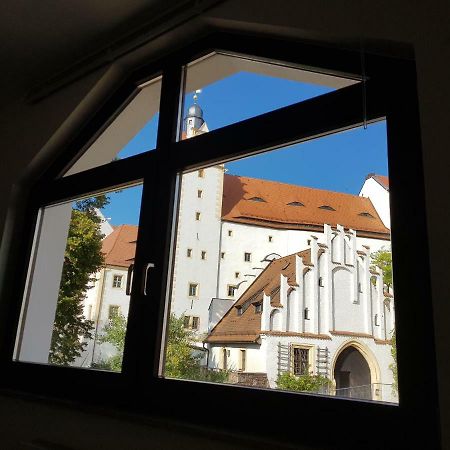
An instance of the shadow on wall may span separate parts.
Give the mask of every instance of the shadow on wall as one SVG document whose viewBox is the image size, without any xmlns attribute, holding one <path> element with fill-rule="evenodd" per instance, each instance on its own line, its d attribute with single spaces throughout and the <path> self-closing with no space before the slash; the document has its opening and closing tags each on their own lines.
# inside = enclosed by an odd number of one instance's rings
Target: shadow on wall
<svg viewBox="0 0 450 450">
<path fill-rule="evenodd" d="M 239 177 L 225 174 L 224 177 L 223 195 L 222 210 L 222 217 L 230 213 L 236 205 L 244 196 L 245 191 L 244 186 Z"/>
</svg>

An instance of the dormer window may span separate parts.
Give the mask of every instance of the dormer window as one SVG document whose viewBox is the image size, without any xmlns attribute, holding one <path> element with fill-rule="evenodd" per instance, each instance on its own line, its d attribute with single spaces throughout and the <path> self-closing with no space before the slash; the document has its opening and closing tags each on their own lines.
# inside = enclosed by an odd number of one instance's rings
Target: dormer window
<svg viewBox="0 0 450 450">
<path fill-rule="evenodd" d="M 287 204 L 289 206 L 294 206 L 298 207 L 305 206 L 304 204 L 298 201 L 294 201 Z"/>
<path fill-rule="evenodd" d="M 362 212 L 358 214 L 360 216 L 369 218 L 374 219 L 374 216 L 371 214 L 367 212 Z"/>
<path fill-rule="evenodd" d="M 333 211 L 334 211 L 336 210 L 332 207 L 328 205 L 323 205 L 319 207 L 319 209 Z"/>
<path fill-rule="evenodd" d="M 256 202 L 266 202 L 263 198 L 259 197 L 255 197 L 257 196 L 253 197 L 252 197 L 249 199 L 248 200 Z"/>
</svg>

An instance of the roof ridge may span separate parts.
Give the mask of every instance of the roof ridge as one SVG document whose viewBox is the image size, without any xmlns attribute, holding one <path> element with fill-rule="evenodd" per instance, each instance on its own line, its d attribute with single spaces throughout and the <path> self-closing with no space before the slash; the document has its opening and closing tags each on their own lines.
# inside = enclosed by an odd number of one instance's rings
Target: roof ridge
<svg viewBox="0 0 450 450">
<path fill-rule="evenodd" d="M 345 196 L 362 199 L 365 198 L 355 194 L 346 193 L 338 191 L 334 191 L 329 189 L 324 189 L 295 184 L 278 181 L 264 179 L 252 177 L 242 176 L 238 175 L 226 174 L 223 176 L 229 177 L 233 177 L 241 179 L 247 178 L 246 179 L 259 181 L 265 183 L 270 183 L 282 185 L 287 186 L 291 186 L 299 188 L 306 189 L 314 191 L 328 192 Z"/>
</svg>

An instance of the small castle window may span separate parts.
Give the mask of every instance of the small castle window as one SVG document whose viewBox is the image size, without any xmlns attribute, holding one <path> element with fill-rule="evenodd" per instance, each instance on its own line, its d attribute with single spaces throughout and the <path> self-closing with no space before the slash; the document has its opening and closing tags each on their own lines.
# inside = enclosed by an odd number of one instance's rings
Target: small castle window
<svg viewBox="0 0 450 450">
<path fill-rule="evenodd" d="M 309 308 L 305 308 L 304 311 L 304 318 L 305 320 L 309 320 L 310 319 L 309 314 Z"/>
<path fill-rule="evenodd" d="M 273 236 L 268 236 L 268 240 L 269 242 L 273 242 Z"/>
<path fill-rule="evenodd" d="M 187 251 L 187 257 L 190 257 L 188 258 L 192 257 L 192 251 L 193 253 L 192 249 L 188 248 Z"/>
<path fill-rule="evenodd" d="M 294 206 L 298 207 L 305 206 L 304 204 L 298 201 L 294 201 L 287 204 L 289 206 Z"/>
<path fill-rule="evenodd" d="M 195 218 L 196 216 L 196 221 L 199 221 L 201 216 L 201 213 L 200 212 L 196 212 Z"/>
<path fill-rule="evenodd" d="M 235 293 L 236 289 L 237 291 L 237 286 L 233 285 L 228 285 L 227 288 L 227 295 L 230 297 L 234 297 Z"/>
<path fill-rule="evenodd" d="M 202 190 L 198 190 L 197 193 L 198 198 L 202 198 L 203 195 L 203 191 Z"/>
<path fill-rule="evenodd" d="M 228 230 L 228 235 L 230 238 L 233 234 L 232 230 Z"/>
<path fill-rule="evenodd" d="M 235 272 L 235 278 L 239 278 L 240 274 L 240 272 Z"/>
<path fill-rule="evenodd" d="M 201 259 L 204 260 L 206 259 L 206 251 L 201 251 Z"/>
<path fill-rule="evenodd" d="M 204 178 L 204 169 L 199 169 L 198 172 L 198 177 L 200 178 Z"/>
<path fill-rule="evenodd" d="M 319 209 L 333 211 L 334 211 L 336 210 L 332 207 L 328 205 L 323 205 L 319 207 Z"/>
<path fill-rule="evenodd" d="M 109 308 L 108 315 L 108 319 L 111 320 L 119 316 L 120 312 L 120 306 L 116 305 L 110 305 Z"/>
<path fill-rule="evenodd" d="M 251 253 L 247 252 L 245 252 L 244 255 L 244 261 L 246 262 L 250 262 L 251 260 Z"/>
<path fill-rule="evenodd" d="M 122 286 L 122 280 L 123 276 L 121 275 L 114 275 L 113 278 L 113 282 L 112 284 L 113 288 L 121 288 Z"/>
<path fill-rule="evenodd" d="M 225 252 L 221 252 L 221 259 L 224 259 L 225 257 Z"/>
<path fill-rule="evenodd" d="M 194 330 L 198 330 L 199 326 L 199 317 L 193 316 L 192 319 L 192 323 L 191 328 Z"/>
<path fill-rule="evenodd" d="M 198 284 L 196 283 L 190 283 L 189 286 L 189 296 L 192 297 L 196 297 L 198 294 Z"/>
</svg>

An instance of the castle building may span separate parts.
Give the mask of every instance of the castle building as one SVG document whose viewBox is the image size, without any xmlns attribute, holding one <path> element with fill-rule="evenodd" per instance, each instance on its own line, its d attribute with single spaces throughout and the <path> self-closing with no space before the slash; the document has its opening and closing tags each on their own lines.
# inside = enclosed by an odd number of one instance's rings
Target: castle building
<svg viewBox="0 0 450 450">
<path fill-rule="evenodd" d="M 336 382 L 337 393 L 359 395 L 376 399 L 389 399 L 391 389 L 382 389 L 382 385 L 392 384 L 390 348 L 389 342 L 394 328 L 393 301 L 389 292 L 384 293 L 381 273 L 370 272 L 371 253 L 390 248 L 388 178 L 370 173 L 358 194 L 354 195 L 229 174 L 222 164 L 182 174 L 181 181 L 170 304 L 170 313 L 184 317 L 185 327 L 196 332 L 199 348 L 204 344 L 210 349 L 206 364 L 215 369 L 227 368 L 237 373 L 237 382 L 275 385 L 278 374 L 298 366 L 295 358 L 308 353 L 308 371 L 334 378 L 333 358 L 353 341 L 353 349 L 365 352 L 373 368 L 365 373 L 363 394 L 356 392 L 349 372 Z M 128 266 L 133 263 L 137 226 L 122 225 L 115 228 L 104 240 L 105 267 L 96 275 L 96 281 L 87 294 L 85 316 L 95 322 L 98 332 L 117 313 L 127 316 L 129 298 L 125 292 Z M 188 109 L 183 138 L 189 138 L 208 131 L 201 107 L 196 103 Z M 90 343 L 83 357 L 86 365 L 106 359 L 116 351 L 108 344 Z M 286 270 L 293 272 L 286 278 Z M 276 362 L 283 359 L 284 365 Z"/>
</svg>

